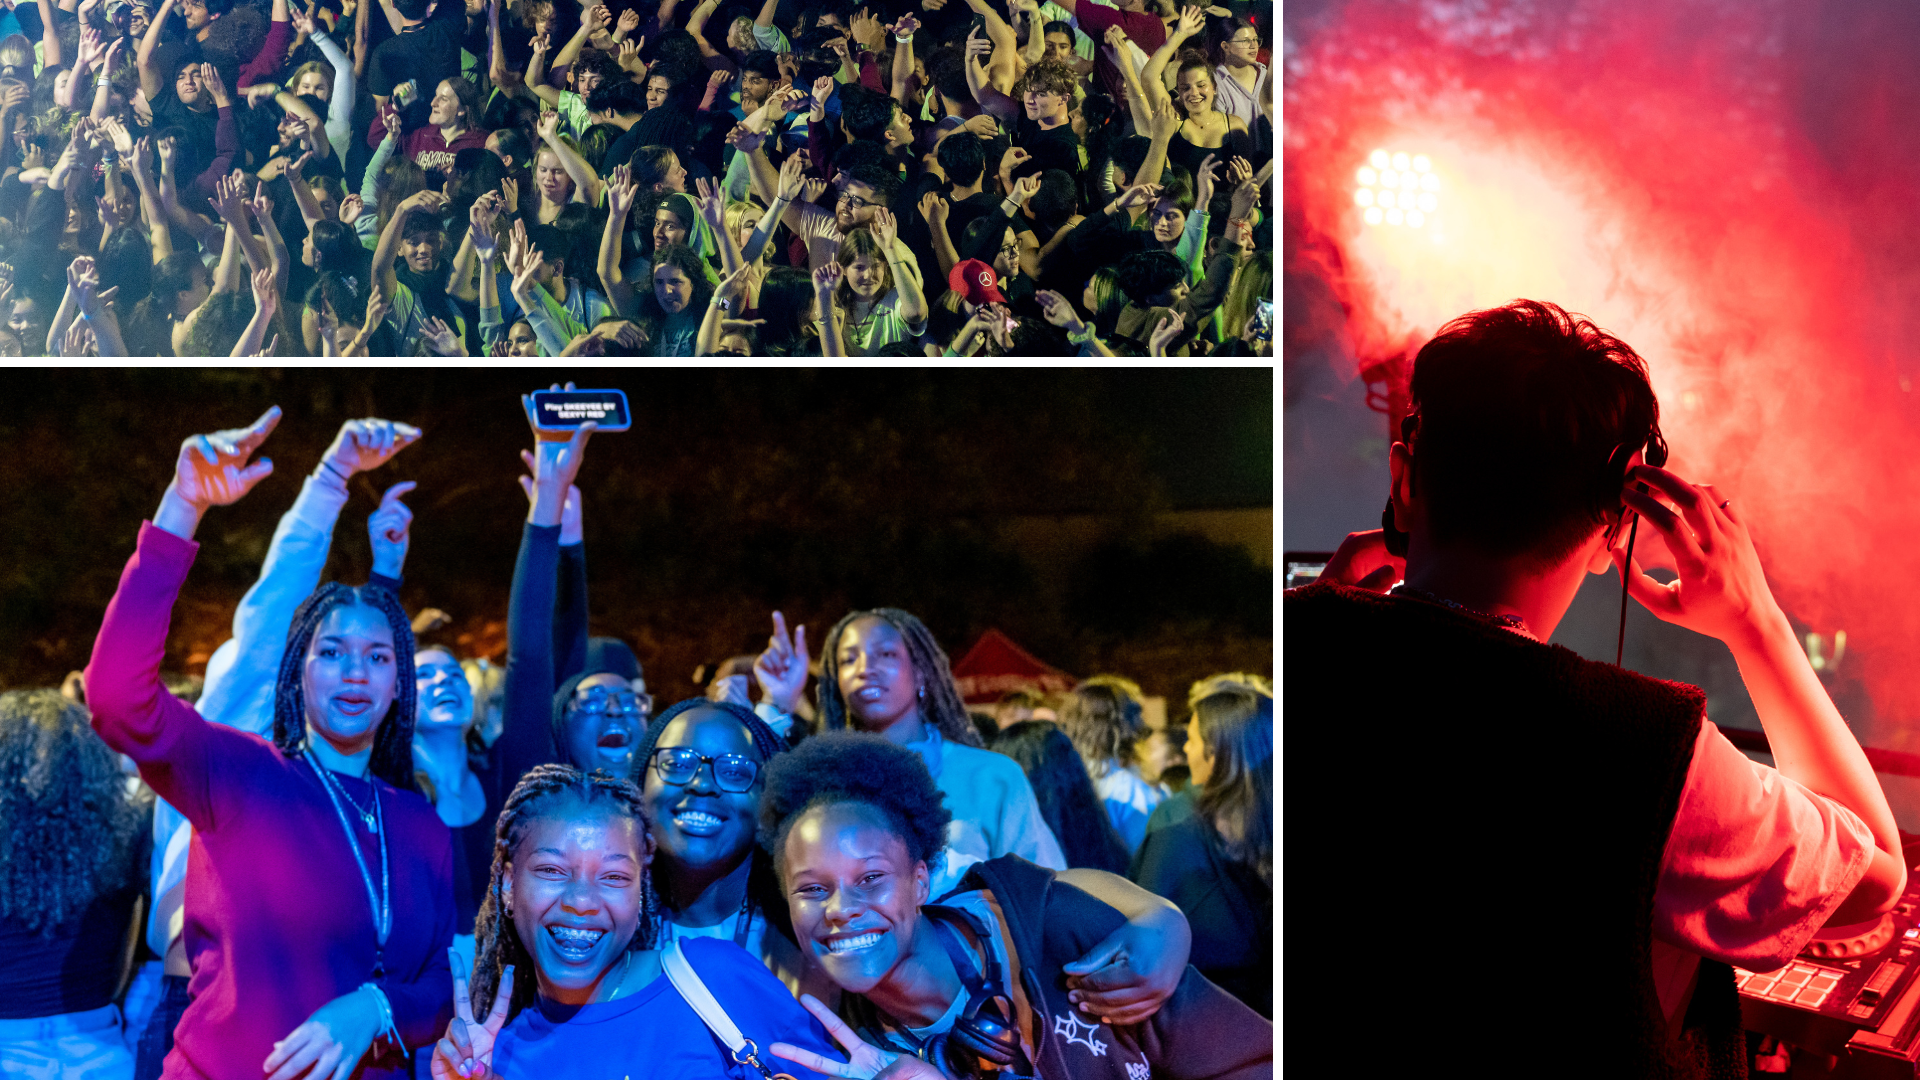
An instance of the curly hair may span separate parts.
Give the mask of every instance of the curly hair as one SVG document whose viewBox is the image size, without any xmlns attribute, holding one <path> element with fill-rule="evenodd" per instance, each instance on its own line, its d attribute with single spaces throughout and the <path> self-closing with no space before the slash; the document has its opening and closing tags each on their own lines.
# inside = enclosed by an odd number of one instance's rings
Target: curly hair
<svg viewBox="0 0 1920 1080">
<path fill-rule="evenodd" d="M 94 900 L 129 884 L 135 877 L 134 857 L 143 823 L 142 807 L 129 797 L 117 757 L 91 729 L 87 710 L 52 689 L 0 692 L 0 919 L 50 936 L 55 927 L 80 915 Z"/>
<path fill-rule="evenodd" d="M 393 593 L 377 585 L 350 586 L 335 582 L 322 585 L 300 605 L 293 617 L 278 676 L 274 701 L 273 743 L 288 757 L 302 756 L 307 748 L 306 713 L 302 675 L 310 643 L 325 617 L 339 607 L 366 606 L 384 615 L 393 635 L 396 664 L 395 697 L 374 741 L 369 771 L 399 790 L 418 791 L 413 763 L 412 742 L 416 706 L 415 643 L 409 618 Z"/>
<path fill-rule="evenodd" d="M 1050 93 L 1067 98 L 1070 105 L 1079 77 L 1066 62 L 1058 60 L 1043 60 L 1028 67 L 1020 82 L 1016 92 L 1022 94 L 1028 91 Z"/>
<path fill-rule="evenodd" d="M 1137 685 L 1116 675 L 1089 679 L 1076 686 L 1064 704 L 1059 715 L 1060 725 L 1090 769 L 1103 775 L 1109 762 L 1117 762 L 1123 767 L 1130 761 L 1135 747 L 1146 731 L 1141 694 Z"/>
<path fill-rule="evenodd" d="M 488 886 L 476 919 L 476 955 L 470 995 L 478 1016 L 489 1012 L 506 966 L 513 965 L 519 973 L 509 1005 L 509 1018 L 536 1001 L 538 992 L 534 961 L 507 909 L 502 884 L 515 852 L 533 823 L 568 806 L 569 800 L 581 807 L 606 807 L 640 822 L 644 836 L 652 833 L 638 786 L 600 769 L 589 773 L 569 765 L 547 764 L 530 769 L 508 796 L 496 822 L 494 853 Z M 650 948 L 654 939 L 652 929 L 658 917 L 658 904 L 647 874 L 641 874 L 640 921 L 626 951 L 635 952 Z"/>
<path fill-rule="evenodd" d="M 759 810 L 761 840 L 784 875 L 783 847 L 793 822 L 806 811 L 852 802 L 876 811 L 904 842 L 912 858 L 931 864 L 945 843 L 945 829 L 952 816 L 924 761 L 917 753 L 875 734 L 835 731 L 813 737 L 769 763 Z"/>
<path fill-rule="evenodd" d="M 823 730 L 837 730 L 849 727 L 847 705 L 838 685 L 839 664 L 838 653 L 840 637 L 853 622 L 870 617 L 890 624 L 906 643 L 911 664 L 922 695 L 920 706 L 922 717 L 935 726 L 946 740 L 974 747 L 983 746 L 951 674 L 948 658 L 924 624 L 911 613 L 893 607 L 850 612 L 829 631 L 822 646 L 823 673 L 817 684 Z"/>
<path fill-rule="evenodd" d="M 1115 829 L 1105 807 L 1094 788 L 1085 762 L 1067 735 L 1058 726 L 1043 720 L 1029 720 L 1010 725 L 995 736 L 988 748 L 1018 761 L 1033 790 L 1042 816 L 1060 842 L 1069 867 L 1088 867 L 1127 876 L 1130 856 L 1124 841 Z"/>
</svg>

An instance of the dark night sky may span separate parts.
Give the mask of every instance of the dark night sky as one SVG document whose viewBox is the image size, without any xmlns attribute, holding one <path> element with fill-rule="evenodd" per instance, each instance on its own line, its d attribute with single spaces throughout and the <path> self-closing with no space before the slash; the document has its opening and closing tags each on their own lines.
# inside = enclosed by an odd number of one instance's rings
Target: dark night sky
<svg viewBox="0 0 1920 1080">
<path fill-rule="evenodd" d="M 139 523 L 156 505 L 183 437 L 248 422 L 276 403 L 286 416 L 263 450 L 278 469 L 238 506 L 211 511 L 199 535 L 203 547 L 176 614 L 168 667 L 179 668 L 226 636 L 232 606 L 254 578 L 275 524 L 343 420 L 368 414 L 419 424 L 427 435 L 373 476 L 359 476 L 336 533 L 329 576 L 361 581 L 367 569 L 366 515 L 392 482 L 418 481 L 405 604 L 446 608 L 478 652 L 496 645 L 525 507 L 517 451 L 530 442 L 516 395 L 559 378 L 628 392 L 635 430 L 594 438 L 583 473 L 594 628 L 627 636 L 668 698 L 682 696 L 693 666 L 763 642 L 771 606 L 822 630 L 852 606 L 898 605 L 920 613 L 955 655 L 987 626 L 998 626 L 1070 671 L 1122 670 L 1157 692 L 1183 697 L 1185 680 L 1230 667 L 1271 671 L 1271 573 L 1238 548 L 1156 531 L 1154 517 L 1169 510 L 1270 507 L 1272 495 L 1272 370 L 982 371 L 569 371 L 554 370 L 279 370 L 9 371 L 0 397 L 0 432 L 14 452 L 0 462 L 8 516 L 0 548 L 0 686 L 45 684 L 82 665 Z M 1055 580 L 1037 581 L 1035 566 L 995 526 L 1011 516 L 1068 512 L 1108 515 L 1109 537 Z"/>
</svg>

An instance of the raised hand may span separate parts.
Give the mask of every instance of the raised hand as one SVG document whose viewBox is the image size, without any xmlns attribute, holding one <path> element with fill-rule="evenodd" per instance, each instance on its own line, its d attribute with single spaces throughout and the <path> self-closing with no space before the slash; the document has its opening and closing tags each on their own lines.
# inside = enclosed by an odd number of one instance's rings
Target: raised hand
<svg viewBox="0 0 1920 1080">
<path fill-rule="evenodd" d="M 537 133 L 542 140 L 550 142 L 556 138 L 558 129 L 559 115 L 554 111 L 543 111 L 539 118 L 537 126 Z"/>
<path fill-rule="evenodd" d="M 278 406 L 271 408 L 249 427 L 193 436 L 184 441 L 177 459 L 175 473 L 168 489 L 169 497 L 183 502 L 197 513 L 211 506 L 232 504 L 273 471 L 271 460 L 264 458 L 250 465 L 246 461 L 264 441 L 280 420 L 281 412 Z"/>
<path fill-rule="evenodd" d="M 357 222 L 364 212 L 364 203 L 361 196 L 357 194 L 349 194 L 341 201 L 338 212 L 338 216 L 340 221 L 351 226 Z"/>
<path fill-rule="evenodd" d="M 476 251 L 490 255 L 498 246 L 492 231 L 494 222 L 502 207 L 503 199 L 498 191 L 488 191 L 476 199 L 469 213 L 471 239 Z"/>
<path fill-rule="evenodd" d="M 1680 576 L 1665 584 L 1645 574 L 1636 559 L 1628 569 L 1628 584 L 1631 595 L 1660 619 L 1733 644 L 1752 639 L 1755 631 L 1784 625 L 1785 619 L 1772 595 L 1744 515 L 1711 484 L 1696 485 L 1665 469 L 1639 464 L 1628 473 L 1621 492 L 1624 502 L 1664 539 Z M 1625 559 L 1624 543 L 1613 550 L 1616 566 Z M 1650 486 L 1648 493 L 1638 490 L 1639 483 Z"/>
<path fill-rule="evenodd" d="M 825 178 L 811 177 L 804 181 L 802 191 L 802 198 L 809 203 L 815 203 L 828 188 L 828 182 Z"/>
<path fill-rule="evenodd" d="M 589 28 L 590 34 L 596 34 L 604 31 L 613 21 L 613 16 L 611 10 L 603 4 L 590 8 L 587 12 L 584 20 Z"/>
<path fill-rule="evenodd" d="M 1131 187 L 1116 200 L 1116 207 L 1122 211 L 1150 204 L 1160 198 L 1161 184 L 1138 184 Z"/>
<path fill-rule="evenodd" d="M 806 162 L 803 154 L 796 153 L 789 156 L 782 166 L 777 196 L 781 200 L 792 201 L 800 198 L 805 191 L 806 171 Z"/>
<path fill-rule="evenodd" d="M 630 213 L 637 196 L 637 185 L 632 178 L 631 168 L 627 165 L 620 165 L 615 167 L 607 183 L 607 194 L 610 216 L 620 220 Z"/>
<path fill-rule="evenodd" d="M 815 80 L 812 87 L 811 98 L 812 105 L 815 110 L 823 110 L 827 100 L 834 92 L 836 85 L 835 80 L 830 76 L 821 76 Z"/>
<path fill-rule="evenodd" d="M 314 17 L 314 8 L 310 5 L 304 11 L 296 6 L 290 12 L 290 19 L 295 30 L 299 33 L 310 37 L 317 32 L 317 27 Z"/>
<path fill-rule="evenodd" d="M 417 487 L 416 482 L 406 481 L 394 485 L 385 492 L 377 509 L 367 520 L 374 573 L 391 578 L 399 578 L 409 549 L 412 512 L 400 499 Z"/>
<path fill-rule="evenodd" d="M 930 191 L 923 196 L 918 205 L 919 212 L 929 225 L 944 228 L 948 222 L 950 208 L 946 200 L 936 192 Z"/>
<path fill-rule="evenodd" d="M 843 267 L 836 261 L 827 261 L 812 271 L 812 277 L 815 287 L 816 293 L 823 297 L 829 296 L 842 278 L 844 273 Z"/>
<path fill-rule="evenodd" d="M 408 80 L 395 86 L 392 97 L 393 102 L 400 108 L 407 108 L 417 99 L 419 91 L 418 78 Z"/>
<path fill-rule="evenodd" d="M 386 133 L 385 138 L 398 142 L 402 136 L 402 121 L 396 109 L 388 108 L 379 116 Z"/>
<path fill-rule="evenodd" d="M 729 132 L 726 138 L 727 143 L 739 152 L 750 154 L 759 149 L 764 142 L 766 136 L 743 122 L 735 125 Z"/>
<path fill-rule="evenodd" d="M 1155 104 L 1151 114 L 1149 125 L 1150 138 L 1156 141 L 1167 141 L 1178 130 L 1182 122 L 1170 98 L 1162 96 Z"/>
<path fill-rule="evenodd" d="M 225 82 L 213 64 L 203 62 L 200 66 L 200 78 L 211 94 L 217 107 L 229 107 L 231 102 Z"/>
<path fill-rule="evenodd" d="M 920 20 L 910 13 L 901 16 L 890 29 L 896 38 L 911 36 L 917 32 L 921 25 Z"/>
<path fill-rule="evenodd" d="M 982 36 L 982 31 L 975 27 L 967 36 L 964 54 L 968 62 L 984 62 L 984 58 L 989 56 L 993 53 L 995 46 L 991 40 Z"/>
<path fill-rule="evenodd" d="M 265 182 L 257 182 L 255 195 L 248 205 L 258 219 L 265 221 L 270 219 L 274 208 L 272 199 Z"/>
<path fill-rule="evenodd" d="M 1007 197 L 1017 204 L 1024 206 L 1033 196 L 1037 194 L 1041 185 L 1041 179 L 1039 174 L 1031 174 L 1015 182 L 1012 186 Z"/>
<path fill-rule="evenodd" d="M 732 73 L 723 69 L 712 71 L 709 77 L 708 90 L 710 94 L 718 94 L 732 79 Z"/>
<path fill-rule="evenodd" d="M 716 181 L 711 181 L 706 178 L 698 178 L 696 182 L 697 202 L 703 217 L 717 235 L 724 235 L 726 230 L 725 219 L 725 204 L 720 184 Z"/>
<path fill-rule="evenodd" d="M 714 298 L 730 302 L 744 297 L 752 269 L 751 265 L 745 264 L 723 277 L 714 289 Z"/>
<path fill-rule="evenodd" d="M 121 121 L 113 117 L 107 117 L 100 121 L 98 127 L 108 135 L 116 153 L 124 156 L 133 153 L 133 139 Z"/>
<path fill-rule="evenodd" d="M 1182 9 L 1173 29 L 1171 36 L 1181 39 L 1189 38 L 1199 33 L 1205 26 L 1205 8 L 1200 6 L 1187 6 Z"/>
<path fill-rule="evenodd" d="M 451 202 L 442 192 L 426 189 L 414 194 L 403 200 L 398 209 L 409 212 L 424 210 L 428 212 L 437 212 L 444 209 Z"/>
<path fill-rule="evenodd" d="M 340 429 L 322 459 L 322 465 L 344 481 L 354 473 L 375 470 L 422 436 L 419 429 L 407 424 L 372 418 L 347 421 Z M 374 311 L 370 303 L 369 309 L 370 323 Z"/>
<path fill-rule="evenodd" d="M 1195 201 L 1194 206 L 1196 211 L 1206 211 L 1210 205 L 1217 179 L 1216 175 L 1223 163 L 1216 161 L 1216 154 L 1208 154 L 1203 159 L 1194 177 L 1195 183 Z"/>
<path fill-rule="evenodd" d="M 838 1062 L 806 1049 L 783 1042 L 774 1042 L 768 1049 L 771 1054 L 798 1063 L 825 1075 L 858 1080 L 874 1080 L 884 1072 L 887 1080 L 938 1080 L 943 1075 L 936 1067 L 916 1057 L 884 1050 L 866 1042 L 832 1011 L 810 994 L 803 994 L 800 999 L 802 1005 L 815 1016 L 847 1053 L 848 1062 Z"/>
<path fill-rule="evenodd" d="M 422 339 L 436 355 L 447 357 L 462 355 L 463 350 L 458 334 L 442 320 L 437 317 L 431 317 L 422 321 L 421 328 Z"/>
<path fill-rule="evenodd" d="M 797 626 L 790 637 L 782 612 L 776 611 L 772 614 L 773 632 L 767 648 L 755 660 L 753 671 L 762 692 L 762 699 L 783 712 L 791 715 L 808 678 L 809 661 L 804 625 Z"/>
<path fill-rule="evenodd" d="M 96 345 L 96 337 L 88 322 L 76 320 L 69 327 L 62 337 L 59 354 L 63 358 L 82 358 L 91 354 Z"/>
<path fill-rule="evenodd" d="M 528 521 L 537 525 L 561 525 L 565 498 L 575 484 L 588 440 L 598 424 L 589 420 L 572 431 L 542 431 L 534 426 L 535 415 L 530 395 L 522 395 L 522 403 L 536 440 L 535 452 L 522 452 L 522 459 L 534 473 L 531 491 L 533 501 Z"/>
<path fill-rule="evenodd" d="M 631 33 L 639 28 L 641 21 L 637 9 L 629 8 L 621 13 L 617 20 L 616 29 L 617 33 L 623 36 Z"/>
<path fill-rule="evenodd" d="M 1176 309 L 1161 319 L 1151 334 L 1149 339 L 1150 357 L 1164 357 L 1168 355 L 1167 350 L 1171 342 L 1180 335 L 1185 328 L 1185 317 Z"/>
<path fill-rule="evenodd" d="M 894 242 L 898 234 L 897 222 L 891 211 L 885 208 L 877 209 L 869 227 L 872 234 L 879 243 L 883 254 L 891 251 Z"/>
<path fill-rule="evenodd" d="M 1045 317 L 1052 325 L 1065 329 L 1070 334 L 1079 334 L 1084 332 L 1085 324 L 1069 301 L 1059 292 L 1048 290 L 1040 290 L 1035 293 L 1035 299 L 1041 306 Z"/>
<path fill-rule="evenodd" d="M 531 295 L 530 290 L 534 284 L 533 280 L 544 261 L 543 253 L 539 249 L 527 247 L 523 237 L 516 237 L 522 256 L 522 260 L 518 268 L 508 267 L 514 274 L 510 286 L 510 293 L 518 300 Z M 523 306 L 530 306 L 530 302 L 523 300 Z"/>
<path fill-rule="evenodd" d="M 502 179 L 500 189 L 505 207 L 510 211 L 517 212 L 520 197 L 517 178 L 507 177 Z"/>
</svg>

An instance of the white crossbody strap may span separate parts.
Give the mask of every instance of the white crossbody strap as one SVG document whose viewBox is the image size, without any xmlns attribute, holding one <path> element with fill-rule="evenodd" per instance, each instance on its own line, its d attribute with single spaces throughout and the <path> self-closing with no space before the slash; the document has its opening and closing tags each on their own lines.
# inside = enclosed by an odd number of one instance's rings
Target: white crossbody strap
<svg viewBox="0 0 1920 1080">
<path fill-rule="evenodd" d="M 712 993 L 684 955 L 681 940 L 675 939 L 661 954 L 662 966 L 671 984 L 714 1034 L 729 1049 L 735 1064 L 750 1065 L 763 1076 L 771 1079 L 777 1076 L 758 1059 L 759 1047 L 744 1035 Z"/>
</svg>

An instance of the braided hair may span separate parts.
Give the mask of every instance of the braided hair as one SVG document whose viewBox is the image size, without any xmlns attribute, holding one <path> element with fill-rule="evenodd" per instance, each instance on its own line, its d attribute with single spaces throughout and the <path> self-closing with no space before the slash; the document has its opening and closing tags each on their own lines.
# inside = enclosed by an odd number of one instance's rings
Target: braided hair
<svg viewBox="0 0 1920 1080">
<path fill-rule="evenodd" d="M 532 954 L 520 937 L 505 903 L 503 883 L 516 850 L 532 824 L 570 798 L 588 806 L 605 804 L 640 822 L 646 836 L 651 832 L 638 787 L 601 769 L 588 773 L 569 765 L 547 764 L 530 769 L 507 798 L 496 823 L 494 853 L 488 886 L 476 919 L 476 956 L 470 994 L 479 1016 L 489 1012 L 506 966 L 514 965 L 518 972 L 508 1013 L 509 1018 L 537 1000 L 538 986 Z M 638 925 L 626 952 L 640 952 L 652 946 L 658 903 L 648 875 L 640 874 L 641 900 Z"/>
<path fill-rule="evenodd" d="M 414 773 L 412 743 L 416 704 L 415 645 L 410 620 L 394 594 L 379 585 L 351 586 L 334 581 L 321 586 L 302 603 L 293 616 L 277 681 L 274 702 L 273 742 L 287 757 L 303 756 L 309 746 L 302 675 L 308 650 L 320 624 L 333 609 L 358 605 L 375 609 L 384 616 L 393 635 L 396 664 L 395 698 L 375 737 L 369 771 L 398 790 L 418 791 Z"/>
<path fill-rule="evenodd" d="M 762 759 L 762 767 L 755 783 L 764 785 L 768 767 L 775 757 L 788 749 L 787 742 L 751 709 L 733 702 L 716 702 L 702 697 L 683 700 L 665 710 L 651 721 L 636 749 L 634 761 L 634 784 L 644 790 L 645 774 L 658 742 L 668 725 L 677 717 L 698 708 L 706 708 L 726 714 L 744 726 L 756 751 Z M 791 937 L 787 906 L 779 890 L 777 875 L 765 851 L 757 843 L 749 850 L 748 858 L 752 863 L 747 888 L 753 902 L 776 928 Z M 664 897 L 671 895 L 664 879 L 664 860 L 656 857 L 651 873 L 655 878 L 653 895 L 661 898 L 653 925 L 657 941 L 660 923 L 670 917 Z"/>
<path fill-rule="evenodd" d="M 818 683 L 819 703 L 825 731 L 849 728 L 847 704 L 838 686 L 838 640 L 853 622 L 871 616 L 892 625 L 905 642 L 920 691 L 920 709 L 923 719 L 935 726 L 947 741 L 978 748 L 983 745 L 952 677 L 948 658 L 924 624 L 912 614 L 893 607 L 850 612 L 831 629 L 824 641 L 822 652 L 823 673 Z"/>
</svg>

